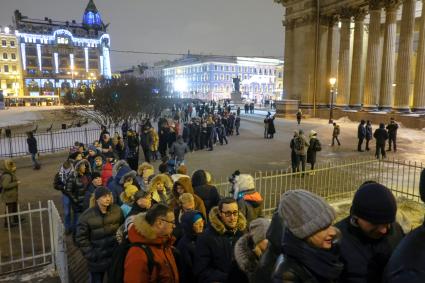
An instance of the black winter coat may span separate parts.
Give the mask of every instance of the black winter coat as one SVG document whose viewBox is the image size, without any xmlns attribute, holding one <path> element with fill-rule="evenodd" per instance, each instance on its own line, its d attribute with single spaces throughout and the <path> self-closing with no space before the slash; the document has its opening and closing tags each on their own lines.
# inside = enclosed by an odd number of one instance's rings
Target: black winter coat
<svg viewBox="0 0 425 283">
<path fill-rule="evenodd" d="M 34 154 L 36 154 L 38 152 L 37 145 L 37 139 L 36 141 L 35 137 L 30 137 L 32 138 L 27 138 L 28 149 L 29 153 Z"/>
<path fill-rule="evenodd" d="M 76 212 L 81 213 L 84 211 L 84 203 L 87 189 L 91 182 L 91 178 L 89 174 L 80 175 L 76 172 L 70 176 L 67 182 L 66 186 L 66 190 L 65 194 L 69 196 L 71 200 L 73 207 Z"/>
<path fill-rule="evenodd" d="M 124 218 L 121 210 L 119 206 L 112 204 L 108 209 L 106 214 L 102 214 L 97 205 L 85 211 L 80 217 L 77 226 L 77 230 L 75 240 L 77 245 L 82 252 L 88 263 L 89 272 L 106 272 L 111 262 L 114 249 L 118 244 L 115 236 L 118 229 L 124 221 Z"/>
<path fill-rule="evenodd" d="M 226 229 L 226 228 L 219 218 L 218 213 L 218 207 L 214 207 L 209 214 L 209 224 L 204 234 L 198 237 L 196 244 L 194 267 L 194 274 L 197 279 L 197 282 L 207 283 L 214 282 L 226 282 L 228 274 L 232 265 L 232 261 L 234 260 L 234 247 L 237 240 L 242 236 L 246 226 L 246 221 L 243 215 L 239 212 L 237 231 L 234 233 Z"/>
<path fill-rule="evenodd" d="M 344 269 L 340 277 L 340 283 L 378 283 L 382 282 L 382 277 L 384 269 L 392 253 L 398 244 L 402 239 L 404 235 L 400 226 L 398 223 L 393 223 L 392 227 L 387 235 L 383 239 L 375 240 L 366 237 L 360 229 L 350 224 L 350 217 L 347 217 L 335 225 L 342 232 L 342 238 L 340 242 L 340 247 L 341 259 L 344 264 Z"/>
<path fill-rule="evenodd" d="M 220 199 L 220 196 L 216 188 L 216 187 L 207 184 L 206 174 L 205 174 L 204 170 L 198 170 L 193 173 L 192 178 L 192 185 L 194 189 L 194 193 L 201 198 L 204 202 L 207 214 L 208 214 L 213 207 L 217 206 Z"/>
<path fill-rule="evenodd" d="M 358 138 L 360 139 L 364 139 L 366 136 L 366 129 L 364 125 L 365 124 L 359 124 L 358 129 Z"/>
<path fill-rule="evenodd" d="M 388 135 L 387 131 L 383 128 L 379 128 L 375 130 L 374 135 L 373 135 L 376 140 L 376 144 L 383 145 L 385 145 L 386 140 L 388 139 Z"/>
<path fill-rule="evenodd" d="M 321 150 L 321 145 L 319 140 L 316 138 L 311 138 L 310 140 L 310 144 L 307 151 L 307 162 L 311 164 L 315 164 L 316 163 L 316 159 L 317 151 L 316 149 L 320 148 Z"/>
<path fill-rule="evenodd" d="M 410 233 L 402 240 L 393 253 L 387 265 L 384 275 L 384 282 L 389 283 L 421 283 L 425 282 L 425 227 L 424 224 Z"/>
</svg>

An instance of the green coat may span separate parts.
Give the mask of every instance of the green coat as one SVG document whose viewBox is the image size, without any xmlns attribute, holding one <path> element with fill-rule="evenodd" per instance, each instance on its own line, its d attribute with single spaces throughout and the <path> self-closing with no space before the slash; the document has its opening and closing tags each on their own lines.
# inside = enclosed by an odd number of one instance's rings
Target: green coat
<svg viewBox="0 0 425 283">
<path fill-rule="evenodd" d="M 1 174 L 0 181 L 2 189 L 1 196 L 1 200 L 5 203 L 13 203 L 18 201 L 18 181 L 15 173 L 7 170 L 3 170 Z"/>
</svg>

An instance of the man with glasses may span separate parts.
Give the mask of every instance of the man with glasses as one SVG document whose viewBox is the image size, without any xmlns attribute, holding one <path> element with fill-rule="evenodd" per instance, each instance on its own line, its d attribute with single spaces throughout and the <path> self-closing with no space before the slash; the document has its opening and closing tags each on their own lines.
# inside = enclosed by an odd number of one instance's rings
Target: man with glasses
<svg viewBox="0 0 425 283">
<path fill-rule="evenodd" d="M 342 261 L 344 264 L 344 269 L 340 277 L 340 282 L 351 283 L 363 283 L 382 282 L 383 272 L 386 265 L 392 253 L 404 235 L 400 226 L 396 221 L 397 203 L 391 191 L 383 185 L 373 182 L 367 182 L 358 189 L 353 200 L 350 215 L 335 225 L 341 230 L 342 236 L 340 245 Z"/>
<path fill-rule="evenodd" d="M 129 243 L 136 244 L 130 248 L 125 259 L 124 272 L 124 282 L 136 282 L 141 283 L 156 282 L 179 283 L 179 276 L 176 263 L 174 258 L 172 246 L 175 240 L 172 234 L 175 224 L 175 217 L 172 209 L 165 205 L 161 204 L 155 204 L 145 213 L 138 214 L 134 217 L 134 221 L 128 232 Z M 153 263 L 153 269 L 149 270 L 149 253 L 152 257 Z"/>
<path fill-rule="evenodd" d="M 235 199 L 231 198 L 223 198 L 219 203 L 217 207 L 212 208 L 209 214 L 209 219 L 208 226 L 204 234 L 200 235 L 197 240 L 194 264 L 194 274 L 198 282 L 226 282 L 226 280 L 234 259 L 234 247 L 237 240 L 242 236 L 245 231 L 246 225 L 246 218 L 239 212 L 238 205 Z"/>
</svg>

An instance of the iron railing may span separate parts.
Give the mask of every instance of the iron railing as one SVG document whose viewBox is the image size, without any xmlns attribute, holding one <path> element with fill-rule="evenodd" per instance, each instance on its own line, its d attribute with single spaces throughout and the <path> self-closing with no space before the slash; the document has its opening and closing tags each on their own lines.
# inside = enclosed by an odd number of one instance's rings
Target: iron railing
<svg viewBox="0 0 425 283">
<path fill-rule="evenodd" d="M 28 204 L 25 208 L 18 206 L 18 211 L 14 213 L 9 213 L 6 207 L 6 214 L 0 215 L 0 223 L 5 225 L 5 231 L 0 234 L 0 275 L 11 274 L 21 271 L 48 265 L 53 265 L 63 283 L 68 283 L 68 268 L 66 250 L 66 246 L 64 236 L 64 227 L 60 215 L 53 202 L 50 199 L 44 207 L 40 201 L 35 205 Z"/>
<path fill-rule="evenodd" d="M 414 201 L 420 201 L 419 186 L 419 179 L 421 171 L 425 166 L 423 163 L 407 161 L 400 161 L 393 159 L 368 159 L 344 160 L 339 162 L 318 164 L 315 170 L 311 171 L 293 173 L 289 170 L 259 171 L 251 173 L 254 178 L 256 187 L 264 199 L 263 204 L 263 210 L 265 215 L 271 215 L 279 203 L 281 195 L 285 192 L 292 189 L 305 189 L 323 197 L 329 201 L 335 202 L 350 199 L 358 188 L 362 184 L 366 181 L 376 181 L 390 188 L 396 196 L 401 196 Z M 230 196 L 231 185 L 226 176 L 215 180 L 215 185 L 222 196 Z"/>
</svg>

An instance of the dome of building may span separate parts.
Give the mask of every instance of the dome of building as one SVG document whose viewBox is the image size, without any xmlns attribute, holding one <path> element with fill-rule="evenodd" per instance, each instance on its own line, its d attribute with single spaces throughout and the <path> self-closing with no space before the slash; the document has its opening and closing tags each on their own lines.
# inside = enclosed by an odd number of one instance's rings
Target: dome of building
<svg viewBox="0 0 425 283">
<path fill-rule="evenodd" d="M 103 27 L 103 23 L 99 12 L 96 6 L 93 1 L 94 0 L 90 0 L 85 10 L 83 17 L 83 25 L 85 25 L 91 28 L 101 28 Z"/>
</svg>

